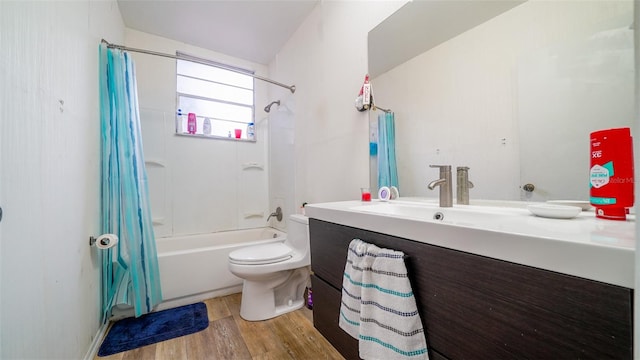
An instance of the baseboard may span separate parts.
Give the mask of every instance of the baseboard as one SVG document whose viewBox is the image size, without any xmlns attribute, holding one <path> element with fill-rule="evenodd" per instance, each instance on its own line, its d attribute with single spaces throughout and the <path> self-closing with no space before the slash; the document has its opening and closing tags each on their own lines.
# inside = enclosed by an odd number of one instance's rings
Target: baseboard
<svg viewBox="0 0 640 360">
<path fill-rule="evenodd" d="M 97 355 L 99 348 L 106 333 L 109 327 L 109 322 L 101 326 L 94 337 L 89 349 L 84 358 L 84 360 L 93 360 Z"/>
<path fill-rule="evenodd" d="M 177 307 L 191 304 L 213 298 L 215 298 L 241 292 L 242 290 L 242 285 L 239 285 L 226 288 L 183 297 L 164 301 L 155 308 L 154 311 L 159 311 L 163 310 Z"/>
<path fill-rule="evenodd" d="M 242 288 L 242 285 L 239 285 L 230 287 L 201 293 L 163 301 L 152 310 L 155 312 L 195 303 L 209 299 L 228 295 L 241 292 Z M 132 307 L 117 307 L 112 310 L 112 315 L 109 321 L 115 321 L 134 316 L 134 311 Z"/>
</svg>

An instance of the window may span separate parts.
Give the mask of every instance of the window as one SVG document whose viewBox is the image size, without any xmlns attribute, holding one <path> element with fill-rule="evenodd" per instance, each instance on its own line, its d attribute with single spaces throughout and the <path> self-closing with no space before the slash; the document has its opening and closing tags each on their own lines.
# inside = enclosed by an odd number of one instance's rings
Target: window
<svg viewBox="0 0 640 360">
<path fill-rule="evenodd" d="M 193 57 L 178 53 L 178 56 L 184 58 L 177 60 L 177 108 L 179 109 L 176 124 L 176 133 L 195 136 L 216 137 L 236 137 L 236 128 L 241 131 L 240 139 L 247 139 L 247 125 L 254 122 L 254 79 L 250 71 L 236 68 L 197 58 L 198 62 L 193 62 L 185 59 Z M 189 122 L 189 113 L 195 113 L 195 129 Z M 244 72 L 240 73 L 211 65 L 216 65 Z M 199 62 L 213 64 L 206 65 Z"/>
</svg>

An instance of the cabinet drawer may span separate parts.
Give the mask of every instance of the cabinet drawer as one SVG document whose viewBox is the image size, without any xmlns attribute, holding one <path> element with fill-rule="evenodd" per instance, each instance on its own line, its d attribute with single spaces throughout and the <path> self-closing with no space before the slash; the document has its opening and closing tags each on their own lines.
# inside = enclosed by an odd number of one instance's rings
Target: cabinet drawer
<svg viewBox="0 0 640 360">
<path fill-rule="evenodd" d="M 359 359 L 358 341 L 339 328 L 339 311 L 341 303 L 341 291 L 334 288 L 322 280 L 313 275 L 311 276 L 313 293 L 313 314 L 314 326 L 346 359 Z"/>
<path fill-rule="evenodd" d="M 347 255 L 348 245 L 355 237 L 371 243 L 387 244 L 385 247 L 391 248 L 398 243 L 398 238 L 383 234 L 373 233 L 368 231 L 325 222 L 311 218 L 309 221 L 310 230 L 311 264 L 313 270 L 316 275 L 337 289 L 341 289 L 344 270 Z M 405 247 L 411 247 L 411 243 L 418 245 L 419 243 L 408 241 Z M 418 251 L 419 247 L 415 246 L 413 251 Z M 398 246 L 394 247 L 399 250 Z"/>
<path fill-rule="evenodd" d="M 310 219 L 312 267 L 317 277 L 336 289 L 340 290 L 349 241 L 356 237 L 378 246 L 402 251 L 408 256 L 407 267 L 427 336 L 428 346 L 449 359 L 472 358 L 512 359 L 517 358 L 555 358 L 632 359 L 632 290 L 625 288 L 421 243 L 355 228 Z"/>
</svg>

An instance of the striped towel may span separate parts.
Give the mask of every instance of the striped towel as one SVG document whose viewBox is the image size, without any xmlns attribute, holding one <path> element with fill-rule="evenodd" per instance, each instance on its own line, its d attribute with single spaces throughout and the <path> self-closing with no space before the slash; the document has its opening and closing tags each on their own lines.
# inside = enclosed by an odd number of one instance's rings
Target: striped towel
<svg viewBox="0 0 640 360">
<path fill-rule="evenodd" d="M 343 280 L 342 301 L 340 311 L 339 326 L 354 338 L 359 339 L 359 356 L 364 359 L 428 359 L 426 342 L 424 332 L 404 263 L 404 254 L 399 251 L 378 248 L 377 246 L 355 239 L 350 242 Z"/>
</svg>

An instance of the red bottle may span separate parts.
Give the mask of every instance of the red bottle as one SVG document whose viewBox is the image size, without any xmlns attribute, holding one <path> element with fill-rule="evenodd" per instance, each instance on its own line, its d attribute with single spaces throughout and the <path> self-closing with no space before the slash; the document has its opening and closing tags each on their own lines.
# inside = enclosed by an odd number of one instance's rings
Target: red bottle
<svg viewBox="0 0 640 360">
<path fill-rule="evenodd" d="M 187 129 L 189 134 L 195 134 L 197 131 L 197 125 L 196 114 L 194 113 L 188 113 L 188 118 Z"/>
<path fill-rule="evenodd" d="M 591 150 L 590 187 L 590 202 L 596 209 L 596 216 L 603 219 L 620 220 L 625 220 L 627 211 L 634 203 L 634 177 L 633 148 L 630 128 L 618 128 L 598 131 L 591 133 L 590 146 Z"/>
</svg>

